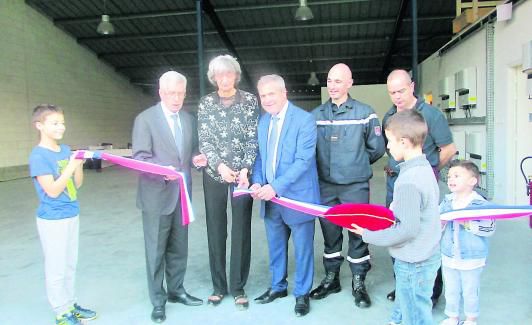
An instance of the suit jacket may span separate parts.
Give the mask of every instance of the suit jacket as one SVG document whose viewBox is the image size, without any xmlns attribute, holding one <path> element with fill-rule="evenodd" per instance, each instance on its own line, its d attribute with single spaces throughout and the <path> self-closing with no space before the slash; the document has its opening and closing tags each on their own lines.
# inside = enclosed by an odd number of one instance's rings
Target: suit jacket
<svg viewBox="0 0 532 325">
<path fill-rule="evenodd" d="M 188 190 L 191 195 L 191 173 L 192 157 L 197 151 L 197 138 L 194 117 L 188 113 L 181 110 L 179 114 L 183 138 L 183 157 L 179 155 L 172 131 L 164 115 L 161 104 L 159 103 L 142 112 L 135 118 L 132 137 L 132 144 L 133 158 L 139 160 L 166 166 L 172 166 L 185 174 Z M 148 214 L 159 215 L 167 215 L 173 212 L 179 198 L 179 187 L 177 181 L 166 181 L 163 176 L 146 173 L 140 173 L 137 194 L 137 207 Z"/>
<path fill-rule="evenodd" d="M 312 203 L 319 203 L 319 189 L 315 155 L 316 151 L 316 142 L 317 136 L 315 119 L 312 115 L 289 102 L 283 125 L 280 134 L 277 151 L 276 163 L 275 180 L 270 184 L 274 189 L 277 195 L 300 201 Z M 258 129 L 259 152 L 253 168 L 252 183 L 266 184 L 266 155 L 270 120 L 272 115 L 266 113 L 260 118 Z M 295 224 L 315 219 L 312 216 L 283 207 L 283 219 L 286 224 Z M 266 201 L 261 201 L 261 218 L 266 215 Z"/>
</svg>

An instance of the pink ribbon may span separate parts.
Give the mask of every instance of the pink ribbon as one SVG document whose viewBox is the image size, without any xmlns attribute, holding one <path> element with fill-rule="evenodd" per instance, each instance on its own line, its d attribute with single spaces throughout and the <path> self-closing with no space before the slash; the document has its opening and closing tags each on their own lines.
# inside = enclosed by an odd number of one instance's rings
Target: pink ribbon
<svg viewBox="0 0 532 325">
<path fill-rule="evenodd" d="M 528 216 L 532 216 L 532 206 L 514 206 L 490 204 L 483 206 L 463 209 L 451 211 L 440 214 L 440 219 L 446 221 L 458 220 L 456 221 L 471 220 L 494 219 L 508 219 Z M 331 207 L 307 203 L 280 197 L 275 197 L 270 201 L 294 210 L 306 213 L 314 216 L 323 217 L 327 216 L 326 212 Z M 235 189 L 233 196 L 237 196 L 251 194 L 253 191 L 246 189 Z"/>
<path fill-rule="evenodd" d="M 472 220 L 495 219 L 508 219 L 528 216 L 532 216 L 532 206 L 513 206 L 489 204 L 489 205 L 450 211 L 440 215 L 440 219 L 446 221 L 459 221 Z"/>
<path fill-rule="evenodd" d="M 191 201 L 188 192 L 185 180 L 185 175 L 181 172 L 179 172 L 171 168 L 151 163 L 114 155 L 100 151 L 95 151 L 95 152 L 83 150 L 79 150 L 76 154 L 76 159 L 87 159 L 91 158 L 98 159 L 102 159 L 130 169 L 153 174 L 170 177 L 176 177 L 180 188 L 180 195 L 182 218 L 182 225 L 186 225 L 195 220 Z"/>
<path fill-rule="evenodd" d="M 273 197 L 271 201 L 282 206 L 289 208 L 293 210 L 305 213 L 314 216 L 322 217 L 330 208 L 329 206 L 320 205 L 303 202 L 290 199 L 282 197 Z M 249 195 L 254 191 L 247 189 L 235 189 L 233 193 L 233 197 L 236 197 L 244 195 Z"/>
</svg>

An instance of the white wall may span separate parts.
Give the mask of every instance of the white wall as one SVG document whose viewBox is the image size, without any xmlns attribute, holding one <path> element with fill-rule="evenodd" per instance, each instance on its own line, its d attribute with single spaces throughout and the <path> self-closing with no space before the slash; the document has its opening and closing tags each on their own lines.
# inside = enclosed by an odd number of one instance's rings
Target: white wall
<svg viewBox="0 0 532 325">
<path fill-rule="evenodd" d="M 291 100 L 290 98 L 290 94 L 288 94 L 288 99 L 294 103 L 297 106 L 304 109 L 309 112 L 321 104 L 320 100 L 318 99 L 315 100 L 311 99 L 299 99 Z"/>
<path fill-rule="evenodd" d="M 355 99 L 359 101 L 367 104 L 371 106 L 376 112 L 381 122 L 384 115 L 391 107 L 392 103 L 387 92 L 386 84 L 376 84 L 374 85 L 354 85 L 349 91 L 350 96 Z M 322 103 L 328 100 L 329 96 L 326 87 L 321 87 L 321 93 Z"/>
<path fill-rule="evenodd" d="M 439 97 L 439 81 L 447 77 L 454 80 L 455 73 L 461 70 L 473 67 L 476 71 L 476 80 L 477 106 L 471 112 L 472 116 L 486 116 L 486 30 L 480 30 L 469 37 L 469 38 L 440 56 L 436 53 L 427 58 L 419 67 L 419 87 L 420 93 L 433 93 L 433 105 L 437 107 L 440 101 Z M 452 133 L 469 132 L 477 132 L 481 134 L 481 138 L 486 139 L 486 129 L 485 125 L 456 125 L 451 127 Z M 452 114 L 452 118 L 465 118 L 464 111 L 458 108 Z M 481 176 L 481 187 L 485 188 L 487 181 L 486 176 Z M 454 139 L 459 151 L 463 152 L 464 148 L 460 145 L 461 141 Z M 486 156 L 484 151 L 483 156 L 485 162 Z"/>
<path fill-rule="evenodd" d="M 515 7 L 512 20 L 508 22 L 499 22 L 495 24 L 495 116 L 494 171 L 495 177 L 494 196 L 493 200 L 500 203 L 513 204 L 524 204 L 528 203 L 525 192 L 524 181 L 516 170 L 519 164 L 517 148 L 527 148 L 521 150 L 531 156 L 532 140 L 530 133 L 532 125 L 528 120 L 528 113 L 532 112 L 530 100 L 524 104 L 516 98 L 525 95 L 524 74 L 516 72 L 521 63 L 522 49 L 522 44 L 532 39 L 532 1 L 527 1 Z M 455 72 L 470 67 L 476 67 L 477 75 L 477 108 L 472 111 L 472 116 L 484 116 L 486 107 L 486 30 L 482 28 L 441 56 L 436 53 L 425 60 L 420 66 L 420 89 L 422 93 L 432 92 L 434 96 L 434 102 L 438 101 L 438 81 L 447 76 L 453 76 Z M 485 125 L 468 125 L 466 126 L 451 126 L 452 131 L 481 132 L 485 134 Z M 464 117 L 463 112 L 457 109 L 452 118 Z M 519 146 L 515 145 L 518 140 Z"/>
<path fill-rule="evenodd" d="M 525 155 L 532 156 L 532 124 L 528 118 L 528 113 L 532 113 L 532 100 L 528 99 L 525 87 L 525 74 L 521 73 L 522 55 L 522 45 L 532 40 L 532 1 L 525 1 L 515 9 L 512 20 L 508 22 L 500 22 L 495 25 L 495 78 L 496 82 L 495 103 L 495 178 L 496 198 L 511 204 L 527 204 L 528 200 L 525 190 L 525 183 L 518 169 L 521 158 Z M 532 163 L 529 159 L 527 166 L 528 175 L 532 175 Z"/>
<path fill-rule="evenodd" d="M 432 92 L 434 105 L 437 106 L 439 99 L 438 82 L 446 77 L 450 77 L 454 79 L 454 75 L 459 71 L 471 67 L 476 68 L 477 107 L 471 111 L 472 116 L 486 116 L 486 34 L 485 30 L 481 30 L 472 35 L 467 39 L 441 56 L 436 53 L 427 58 L 419 67 L 419 85 L 420 93 L 425 93 Z M 457 109 L 452 116 L 454 118 L 465 118 L 463 110 Z"/>
<path fill-rule="evenodd" d="M 54 26 L 52 22 L 28 6 L 22 1 L 0 1 L 0 73 L 0 143 L 0 180 L 5 179 L 1 173 L 13 166 L 26 166 L 30 151 L 37 141 L 37 133 L 30 124 L 32 108 L 41 103 L 51 103 L 64 107 L 67 128 L 64 143 L 79 146 L 109 142 L 117 146 L 125 146 L 129 142 L 133 120 L 137 113 L 152 103 L 153 99 L 143 95 L 139 88 L 133 86 L 109 66 L 97 59 L 96 55 L 79 45 L 73 38 Z"/>
</svg>

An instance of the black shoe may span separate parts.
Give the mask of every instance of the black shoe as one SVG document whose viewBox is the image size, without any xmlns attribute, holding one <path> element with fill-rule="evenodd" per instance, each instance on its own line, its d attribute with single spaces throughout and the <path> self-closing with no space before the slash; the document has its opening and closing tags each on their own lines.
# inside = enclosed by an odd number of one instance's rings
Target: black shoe
<svg viewBox="0 0 532 325">
<path fill-rule="evenodd" d="M 329 294 L 341 292 L 341 288 L 339 278 L 339 274 L 336 272 L 327 272 L 326 277 L 322 281 L 319 286 L 310 292 L 310 298 L 318 300 L 327 297 Z"/>
<path fill-rule="evenodd" d="M 160 306 L 158 307 L 154 307 L 152 312 L 151 315 L 151 320 L 156 323 L 160 323 L 164 322 L 166 318 L 165 312 L 165 308 L 164 306 Z"/>
<path fill-rule="evenodd" d="M 309 313 L 310 308 L 309 295 L 305 295 L 297 297 L 296 298 L 296 302 L 294 310 L 297 317 L 301 317 L 304 316 Z"/>
<path fill-rule="evenodd" d="M 352 295 L 354 296 L 355 300 L 355 305 L 358 307 L 363 308 L 367 308 L 371 306 L 371 301 L 366 289 L 364 282 L 365 278 L 361 275 L 355 275 L 353 276 L 352 287 Z"/>
<path fill-rule="evenodd" d="M 192 296 L 185 292 L 181 294 L 177 295 L 169 295 L 167 301 L 173 303 L 180 303 L 189 306 L 199 306 L 203 304 L 202 300 L 193 296 Z"/>
<path fill-rule="evenodd" d="M 395 301 L 395 290 L 393 290 L 387 294 L 386 298 L 391 301 Z"/>
<path fill-rule="evenodd" d="M 278 298 L 286 297 L 287 295 L 287 291 L 286 289 L 282 291 L 278 292 L 273 292 L 270 287 L 265 293 L 258 297 L 254 299 L 257 303 L 262 304 L 266 304 L 271 302 Z"/>
</svg>

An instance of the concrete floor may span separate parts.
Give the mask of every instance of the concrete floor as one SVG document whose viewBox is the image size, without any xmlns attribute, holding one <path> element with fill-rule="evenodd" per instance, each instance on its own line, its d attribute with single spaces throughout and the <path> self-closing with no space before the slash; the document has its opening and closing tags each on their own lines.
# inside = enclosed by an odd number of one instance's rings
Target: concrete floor
<svg viewBox="0 0 532 325">
<path fill-rule="evenodd" d="M 119 167 L 108 167 L 100 173 L 87 169 L 85 183 L 80 193 L 81 211 L 80 247 L 77 277 L 77 292 L 80 304 L 98 311 L 99 317 L 90 324 L 151 324 L 150 317 L 151 307 L 147 292 L 141 214 L 135 207 L 136 173 Z M 45 295 L 42 255 L 36 229 L 34 213 L 37 202 L 30 178 L 0 183 L 0 324 L 8 325 L 29 324 L 53 324 L 53 317 Z M 350 290 L 350 273 L 346 264 L 341 268 L 343 291 L 320 301 L 311 301 L 311 312 L 306 317 L 296 318 L 293 312 L 294 300 L 292 296 L 264 305 L 251 304 L 248 312 L 237 311 L 230 297 L 217 307 L 206 306 L 188 307 L 178 304 L 167 304 L 167 324 L 338 324 L 386 324 L 393 304 L 384 297 L 394 286 L 390 259 L 385 249 L 371 246 L 373 268 L 368 275 L 367 284 L 373 303 L 371 308 L 362 310 L 355 307 Z M 532 324 L 532 279 L 530 275 L 532 238 L 527 219 L 498 222 L 497 232 L 491 241 L 491 255 L 482 279 L 480 324 Z M 194 204 L 197 220 L 189 228 L 189 258 L 185 285 L 189 293 L 204 299 L 211 293 L 211 283 L 209 270 L 202 189 L 199 172 L 194 174 Z M 246 290 L 251 300 L 261 294 L 269 286 L 268 257 L 263 221 L 258 217 L 256 203 L 252 226 L 253 243 L 251 272 Z M 382 204 L 384 200 L 384 179 L 381 171 L 384 161 L 376 163 L 371 192 L 373 202 Z M 321 257 L 323 247 L 321 232 L 317 223 L 315 246 L 315 286 L 324 276 Z M 438 322 L 443 319 L 444 298 L 434 310 L 434 321 Z M 291 263 L 289 281 L 294 267 Z"/>
</svg>

